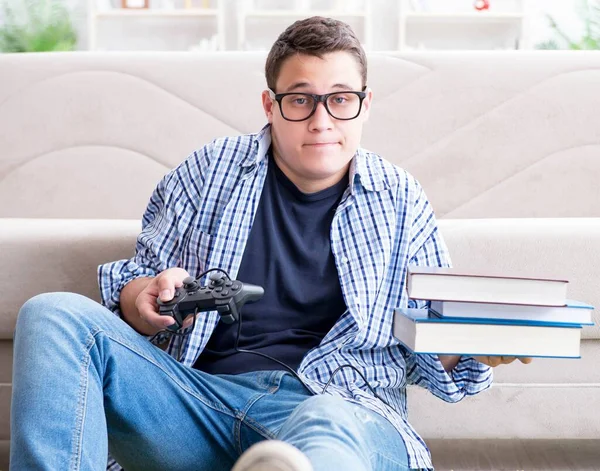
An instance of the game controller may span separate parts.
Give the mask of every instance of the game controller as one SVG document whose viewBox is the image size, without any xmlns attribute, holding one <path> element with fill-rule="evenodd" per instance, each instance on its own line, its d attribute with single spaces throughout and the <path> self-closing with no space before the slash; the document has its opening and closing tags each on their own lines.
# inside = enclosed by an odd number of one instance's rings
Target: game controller
<svg viewBox="0 0 600 471">
<path fill-rule="evenodd" d="M 243 283 L 237 280 L 232 280 L 221 272 L 214 272 L 209 275 L 210 282 L 207 286 L 203 286 L 193 277 L 188 277 L 183 280 L 183 286 L 176 289 L 172 300 L 165 302 L 157 299 L 160 315 L 167 315 L 175 318 L 175 323 L 167 327 L 172 331 L 179 330 L 188 316 L 198 312 L 203 312 L 216 310 L 220 315 L 223 322 L 227 324 L 231 324 L 239 320 L 239 312 L 244 304 L 254 302 L 262 298 L 265 290 L 260 286 Z"/>
</svg>

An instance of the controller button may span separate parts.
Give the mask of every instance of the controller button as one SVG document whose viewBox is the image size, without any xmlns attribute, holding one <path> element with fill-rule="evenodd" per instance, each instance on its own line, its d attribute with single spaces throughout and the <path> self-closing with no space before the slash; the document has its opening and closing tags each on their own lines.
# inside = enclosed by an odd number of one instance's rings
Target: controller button
<svg viewBox="0 0 600 471">
<path fill-rule="evenodd" d="M 221 292 L 223 288 L 222 287 L 218 287 L 214 290 L 217 292 Z"/>
<path fill-rule="evenodd" d="M 225 283 L 226 288 L 227 287 L 231 287 L 233 283 L 230 281 L 229 281 Z"/>
<path fill-rule="evenodd" d="M 229 295 L 229 291 L 230 290 L 227 289 L 223 290 L 221 294 L 224 296 L 228 296 Z"/>
<path fill-rule="evenodd" d="M 232 284 L 234 285 L 230 288 L 234 291 L 235 291 L 241 288 L 242 287 L 238 284 Z"/>
</svg>

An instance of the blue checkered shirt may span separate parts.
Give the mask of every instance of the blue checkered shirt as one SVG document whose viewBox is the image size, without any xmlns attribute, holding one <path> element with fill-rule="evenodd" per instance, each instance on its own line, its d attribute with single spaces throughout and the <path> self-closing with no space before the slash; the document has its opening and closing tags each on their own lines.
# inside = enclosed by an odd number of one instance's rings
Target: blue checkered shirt
<svg viewBox="0 0 600 471">
<path fill-rule="evenodd" d="M 423 440 L 407 421 L 406 385 L 414 384 L 427 388 L 431 393 L 447 402 L 455 402 L 488 388 L 492 381 L 491 369 L 469 357 L 463 357 L 452 371 L 447 374 L 436 355 L 411 355 L 392 335 L 392 320 L 394 307 L 424 307 L 424 302 L 408 300 L 405 285 L 407 265 L 450 266 L 449 255 L 437 226 L 432 208 L 417 180 L 402 169 L 363 149 L 359 149 L 351 162 L 348 186 L 333 218 L 331 230 L 331 247 L 347 309 L 319 345 L 306 354 L 297 372 L 314 393 L 321 393 L 334 370 L 347 363 L 358 368 L 376 391 L 392 408 L 376 399 L 360 377 L 349 367 L 338 372 L 326 392 L 360 404 L 386 417 L 399 431 L 408 451 L 409 465 L 413 468 L 432 468 L 430 454 Z M 182 267 L 195 277 L 208 268 L 219 267 L 236 277 L 258 205 L 268 167 L 267 151 L 271 143 L 270 127 L 266 126 L 259 133 L 218 139 L 191 154 L 184 162 L 165 176 L 154 191 L 142 221 L 142 228 L 133 258 L 101 265 L 97 271 L 103 304 L 120 316 L 119 299 L 121 289 L 134 278 L 153 276 L 168 268 Z M 208 341 L 219 319 L 216 311 L 200 316 L 192 335 L 172 339 L 167 351 L 175 356 L 181 347 L 183 363 L 191 368 Z M 113 461 L 109 469 L 120 469 Z"/>
</svg>

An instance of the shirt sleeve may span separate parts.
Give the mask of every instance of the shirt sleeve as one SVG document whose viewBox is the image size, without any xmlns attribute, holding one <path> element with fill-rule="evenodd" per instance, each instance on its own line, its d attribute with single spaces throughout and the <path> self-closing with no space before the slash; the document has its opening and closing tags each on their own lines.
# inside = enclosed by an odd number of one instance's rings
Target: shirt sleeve
<svg viewBox="0 0 600 471">
<path fill-rule="evenodd" d="M 120 260 L 100 265 L 97 273 L 102 304 L 121 317 L 120 304 L 120 294 L 124 286 L 136 278 L 145 277 L 153 277 L 168 268 L 180 266 L 181 258 L 181 241 L 191 224 L 197 209 L 193 200 L 189 197 L 188 189 L 192 188 L 196 194 L 200 194 L 200 186 L 203 182 L 201 170 L 203 164 L 208 162 L 209 149 L 205 147 L 192 155 L 178 167 L 166 175 L 159 183 L 152 194 L 142 219 L 142 229 L 137 238 L 134 256 L 130 259 Z"/>
<path fill-rule="evenodd" d="M 415 354 L 403 347 L 404 354 L 407 370 L 407 382 L 424 387 L 436 396 L 448 402 L 456 402 L 468 395 L 473 395 L 490 387 L 493 381 L 492 368 L 479 362 L 471 357 L 465 356 L 461 357 L 458 363 L 450 372 L 446 372 L 437 355 Z M 414 205 L 415 215 L 411 228 L 411 233 L 409 265 L 451 267 L 451 260 L 446 245 L 438 228 L 433 210 L 421 187 L 417 183 L 417 194 Z M 418 300 L 408 300 L 408 308 L 427 308 L 430 301 Z"/>
</svg>

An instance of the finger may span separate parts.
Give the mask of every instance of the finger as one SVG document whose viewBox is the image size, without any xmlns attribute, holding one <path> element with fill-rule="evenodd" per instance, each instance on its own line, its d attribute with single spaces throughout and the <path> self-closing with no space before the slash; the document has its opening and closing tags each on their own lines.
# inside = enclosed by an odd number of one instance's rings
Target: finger
<svg viewBox="0 0 600 471">
<path fill-rule="evenodd" d="M 171 316 L 161 315 L 158 312 L 158 306 L 155 299 L 152 295 L 145 296 L 140 294 L 136 303 L 139 317 L 146 323 L 156 328 L 163 329 L 176 322 Z"/>
<path fill-rule="evenodd" d="M 509 364 L 516 360 L 516 357 L 510 356 L 502 356 L 501 359 L 501 363 L 504 364 Z"/>
<path fill-rule="evenodd" d="M 179 278 L 176 278 L 174 281 L 174 286 L 175 288 L 179 288 L 183 286 L 183 280 Z"/>
<path fill-rule="evenodd" d="M 501 357 L 491 356 L 489 358 L 489 365 L 493 367 L 495 367 L 501 364 L 502 360 Z"/>
<path fill-rule="evenodd" d="M 145 293 L 141 293 L 139 294 L 135 304 L 138 311 L 138 315 L 143 321 L 147 322 L 147 320 L 152 314 L 156 314 L 158 310 L 158 305 L 157 307 L 156 300 L 151 296 L 145 295 Z"/>
<path fill-rule="evenodd" d="M 523 364 L 527 364 L 531 363 L 533 359 L 530 357 L 519 357 L 519 359 Z"/>
<path fill-rule="evenodd" d="M 154 327 L 162 330 L 176 323 L 175 319 L 169 315 L 161 315 L 154 312 L 149 312 L 145 314 L 144 320 L 149 324 Z"/>
<path fill-rule="evenodd" d="M 173 298 L 175 289 L 175 280 L 167 275 L 163 275 L 165 276 L 160 276 L 157 280 L 159 297 L 161 301 L 166 302 L 170 301 Z"/>
</svg>

